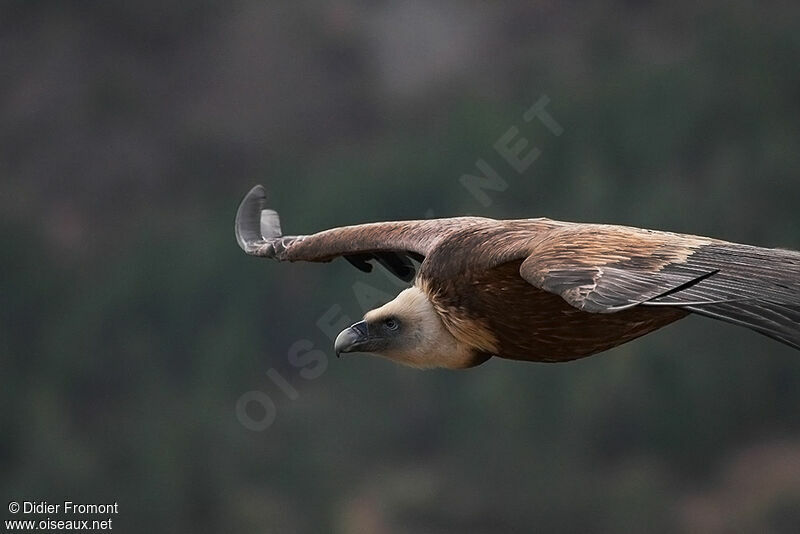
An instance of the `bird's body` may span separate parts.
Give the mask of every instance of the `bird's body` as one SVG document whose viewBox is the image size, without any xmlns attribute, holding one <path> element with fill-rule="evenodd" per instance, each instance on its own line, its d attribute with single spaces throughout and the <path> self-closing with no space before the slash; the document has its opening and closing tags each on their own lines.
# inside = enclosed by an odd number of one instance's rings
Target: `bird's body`
<svg viewBox="0 0 800 534">
<path fill-rule="evenodd" d="M 290 261 L 328 261 L 341 256 L 363 271 L 372 270 L 368 260 L 376 260 L 399 277 L 415 284 L 393 301 L 365 315 L 365 321 L 345 330 L 337 341 L 337 350 L 374 352 L 416 367 L 472 367 L 493 356 L 528 361 L 566 361 L 595 354 L 632 340 L 693 313 L 742 325 L 800 349 L 800 252 L 740 245 L 708 238 L 618 226 L 560 222 L 547 219 L 501 220 L 472 217 L 367 224 L 333 229 L 308 236 L 282 236 L 276 212 L 264 210 L 264 190 L 256 186 L 243 201 L 237 216 L 237 241 L 248 254 Z M 411 259 L 421 261 L 417 277 Z"/>
<path fill-rule="evenodd" d="M 495 355 L 508 359 L 552 362 L 567 361 L 602 352 L 653 331 L 685 316 L 688 312 L 672 308 L 640 309 L 635 308 L 612 314 L 598 314 L 585 312 L 571 306 L 561 297 L 532 286 L 518 275 L 522 261 L 511 261 L 483 271 L 470 272 L 454 281 L 448 279 L 428 280 L 421 272 L 417 283 L 423 288 L 448 329 L 457 339 L 479 349 L 484 357 Z"/>
</svg>

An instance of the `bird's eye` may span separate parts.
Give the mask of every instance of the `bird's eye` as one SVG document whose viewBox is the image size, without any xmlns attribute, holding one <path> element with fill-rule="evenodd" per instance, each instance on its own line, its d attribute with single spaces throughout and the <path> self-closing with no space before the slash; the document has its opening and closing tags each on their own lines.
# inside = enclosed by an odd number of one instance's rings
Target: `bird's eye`
<svg viewBox="0 0 800 534">
<path fill-rule="evenodd" d="M 399 326 L 399 322 L 394 318 L 391 317 L 384 320 L 384 326 L 390 330 L 396 330 Z"/>
</svg>

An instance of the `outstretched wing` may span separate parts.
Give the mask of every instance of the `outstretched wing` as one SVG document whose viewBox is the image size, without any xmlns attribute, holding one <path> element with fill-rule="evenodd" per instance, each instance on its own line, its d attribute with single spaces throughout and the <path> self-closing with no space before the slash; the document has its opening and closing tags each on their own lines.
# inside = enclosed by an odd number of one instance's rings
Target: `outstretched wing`
<svg viewBox="0 0 800 534">
<path fill-rule="evenodd" d="M 612 313 L 638 306 L 671 306 L 747 327 L 800 349 L 800 253 L 740 245 L 705 238 L 615 226 L 593 225 L 575 225 L 550 231 L 534 244 L 520 269 L 521 276 L 534 286 L 559 295 L 574 307 L 590 313 Z"/>
<path fill-rule="evenodd" d="M 309 235 L 283 236 L 277 212 L 267 209 L 264 188 L 260 185 L 254 187 L 242 201 L 236 214 L 235 231 L 238 244 L 249 255 L 265 257 L 282 261 L 328 262 L 337 257 L 343 257 L 360 270 L 370 272 L 372 268 L 371 260 L 375 260 L 403 281 L 411 281 L 415 275 L 415 267 L 411 260 L 421 262 L 435 244 L 454 231 L 480 222 L 479 218 L 465 217 L 446 219 L 372 223 L 336 228 Z"/>
</svg>

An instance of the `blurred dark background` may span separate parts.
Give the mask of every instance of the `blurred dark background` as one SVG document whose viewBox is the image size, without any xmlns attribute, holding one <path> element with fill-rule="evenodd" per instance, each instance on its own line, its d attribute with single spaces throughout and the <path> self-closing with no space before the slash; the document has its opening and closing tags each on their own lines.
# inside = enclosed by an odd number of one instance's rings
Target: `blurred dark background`
<svg viewBox="0 0 800 534">
<path fill-rule="evenodd" d="M 281 265 L 244 256 L 233 239 L 233 214 L 243 193 L 262 182 L 288 233 L 302 233 L 363 221 L 471 214 L 610 222 L 708 235 L 747 243 L 800 249 L 800 4 L 791 1 L 435 2 L 415 1 L 278 2 L 133 2 L 6 1 L 0 8 L 0 166 L 1 188 L 0 489 L 9 500 L 120 502 L 115 528 L 126 532 L 357 533 L 632 532 L 798 532 L 800 525 L 800 353 L 745 330 L 695 317 L 595 358 L 562 365 L 493 361 L 470 371 L 414 371 L 373 357 L 333 358 L 332 342 L 317 321 L 362 315 L 362 302 L 400 291 L 383 273 L 362 274 L 340 260 L 329 265 Z M 492 146 L 512 125 L 542 153 L 523 174 L 511 169 Z M 476 160 L 483 157 L 508 184 L 481 202 L 458 182 L 462 174 L 476 174 Z M 521 115 L 543 95 L 564 133 L 555 137 L 540 122 L 523 122 Z M 297 344 L 327 355 L 313 370 L 297 368 L 288 355 Z M 237 412 L 243 394 L 260 400 Z M 263 431 L 249 430 L 247 422 L 265 422 Z"/>
</svg>

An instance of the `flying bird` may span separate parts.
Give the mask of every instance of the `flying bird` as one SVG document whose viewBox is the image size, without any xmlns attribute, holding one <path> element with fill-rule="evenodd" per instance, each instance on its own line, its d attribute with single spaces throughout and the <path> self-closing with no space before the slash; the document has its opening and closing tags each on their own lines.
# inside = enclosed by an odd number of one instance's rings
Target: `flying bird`
<svg viewBox="0 0 800 534">
<path fill-rule="evenodd" d="M 394 300 L 365 314 L 363 320 L 342 331 L 335 340 L 335 353 L 370 352 L 416 368 L 466 368 L 476 366 L 493 357 L 540 362 L 563 362 L 596 354 L 627 342 L 688 316 L 696 314 L 743 326 L 800 350 L 800 252 L 739 244 L 703 237 L 612 225 L 561 222 L 544 218 L 500 220 L 472 216 L 412 221 L 371 223 L 335 228 L 309 235 L 283 236 L 277 212 L 267 209 L 264 188 L 257 185 L 244 197 L 235 219 L 236 241 L 247 254 L 282 261 L 328 262 L 341 256 L 361 271 L 370 272 L 375 261 L 412 286 L 400 292 Z"/>
</svg>

